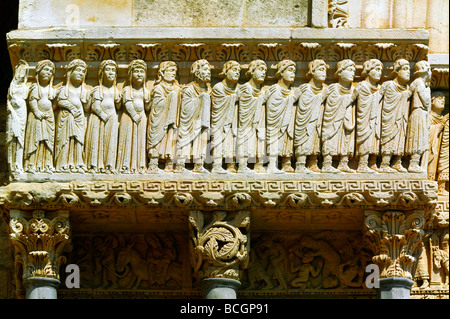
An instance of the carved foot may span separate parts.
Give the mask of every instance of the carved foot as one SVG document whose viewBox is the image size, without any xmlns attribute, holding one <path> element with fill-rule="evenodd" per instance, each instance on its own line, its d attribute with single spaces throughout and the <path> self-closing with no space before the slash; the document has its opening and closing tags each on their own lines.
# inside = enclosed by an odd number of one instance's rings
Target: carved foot
<svg viewBox="0 0 450 319">
<path fill-rule="evenodd" d="M 337 169 L 330 165 L 331 166 L 324 166 L 322 169 L 322 173 L 340 173 L 342 172 L 338 169 Z"/>
<path fill-rule="evenodd" d="M 256 163 L 254 167 L 254 172 L 259 173 L 266 173 L 266 169 L 264 167 L 262 163 Z"/>
<path fill-rule="evenodd" d="M 226 170 L 220 165 L 217 165 L 213 167 L 211 173 L 222 174 L 226 174 L 230 173 Z"/>
<path fill-rule="evenodd" d="M 244 174 L 248 174 L 255 173 L 255 171 L 251 170 L 249 167 L 240 165 L 238 169 L 237 173 Z"/>
<path fill-rule="evenodd" d="M 314 173 L 313 171 L 308 168 L 307 168 L 304 166 L 297 166 L 295 170 L 295 173 L 305 173 L 309 174 Z"/>
<path fill-rule="evenodd" d="M 199 173 L 208 173 L 210 172 L 201 165 L 195 165 L 194 170 L 193 168 L 192 172 Z"/>
<path fill-rule="evenodd" d="M 357 171 L 359 173 L 374 173 L 377 172 L 367 166 L 358 166 Z"/>
<path fill-rule="evenodd" d="M 412 165 L 408 168 L 408 172 L 413 173 L 425 173 L 425 170 L 418 165 Z"/>
<path fill-rule="evenodd" d="M 267 172 L 267 173 L 272 174 L 284 174 L 285 172 L 275 167 L 268 167 Z"/>
<path fill-rule="evenodd" d="M 400 164 L 395 164 L 397 165 L 392 166 L 392 168 L 401 173 L 406 173 L 409 171 Z"/>
</svg>

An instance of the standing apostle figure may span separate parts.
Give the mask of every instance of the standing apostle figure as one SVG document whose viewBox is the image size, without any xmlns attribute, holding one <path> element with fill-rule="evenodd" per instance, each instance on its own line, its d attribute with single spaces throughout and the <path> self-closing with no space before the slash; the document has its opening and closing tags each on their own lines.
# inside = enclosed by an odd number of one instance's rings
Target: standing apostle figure
<svg viewBox="0 0 450 319">
<path fill-rule="evenodd" d="M 180 122 L 178 131 L 177 152 L 177 157 L 176 172 L 184 172 L 186 161 L 192 158 L 194 165 L 193 172 L 204 173 L 208 172 L 204 167 L 204 163 L 206 156 L 208 133 L 210 126 L 210 113 L 211 103 L 210 92 L 211 68 L 207 60 L 202 59 L 194 62 L 191 66 L 190 73 L 195 79 L 184 87 L 181 92 L 181 99 Z"/>
<path fill-rule="evenodd" d="M 338 62 L 335 75 L 338 79 L 338 83 L 331 84 L 328 89 L 329 95 L 328 95 L 324 112 L 322 137 L 323 143 L 322 153 L 324 158 L 322 172 L 331 173 L 345 172 L 352 173 L 355 171 L 349 167 L 349 157 L 353 155 L 354 143 L 355 120 L 354 103 L 355 98 L 353 82 L 356 70 L 355 63 L 351 60 L 347 59 Z M 336 156 L 339 160 L 339 164 L 337 169 L 332 166 L 332 158 Z"/>
<path fill-rule="evenodd" d="M 179 123 L 180 101 L 180 87 L 176 79 L 177 73 L 177 66 L 175 62 L 171 61 L 165 61 L 159 64 L 158 73 L 158 77 L 151 92 L 151 100 L 147 134 L 147 145 L 150 162 L 148 172 L 155 173 L 159 171 L 158 164 L 159 160 L 165 162 L 165 172 L 173 172 L 174 166 L 177 128 Z"/>
<path fill-rule="evenodd" d="M 238 100 L 237 91 L 241 68 L 238 62 L 233 61 L 226 62 L 220 75 L 226 78 L 214 86 L 211 93 L 211 99 L 212 103 L 211 110 L 211 148 L 213 163 L 212 173 L 227 173 L 222 166 L 222 161 L 225 160 L 228 172 L 236 172 L 234 163 L 236 155 L 236 140 L 238 120 Z"/>
<path fill-rule="evenodd" d="M 383 100 L 381 118 L 381 141 L 380 139 L 382 161 L 380 167 L 379 172 L 391 173 L 400 172 L 408 172 L 402 165 L 402 158 L 405 152 L 405 142 L 408 118 L 409 110 L 409 100 L 411 93 L 408 83 L 410 79 L 410 69 L 409 62 L 404 59 L 400 59 L 394 62 L 393 71 L 394 79 L 383 83 L 381 90 L 383 93 Z M 393 162 L 392 167 L 390 167 L 391 158 Z"/>
<path fill-rule="evenodd" d="M 363 63 L 362 77 L 366 79 L 358 83 L 355 90 L 357 96 L 356 117 L 356 157 L 359 158 L 359 164 L 357 170 L 358 173 L 373 173 L 377 171 L 376 160 L 379 150 L 381 111 L 381 100 L 382 96 L 380 91 L 380 87 L 377 83 L 380 81 L 383 69 L 383 64 L 378 59 L 372 59 Z"/>
<path fill-rule="evenodd" d="M 250 80 L 239 87 L 238 92 L 239 99 L 238 118 L 237 148 L 239 165 L 238 168 L 238 173 L 252 172 L 248 165 L 249 159 L 255 162 L 254 168 L 254 172 L 261 173 L 265 172 L 263 165 L 266 147 L 265 142 L 266 137 L 265 122 L 265 103 L 266 99 L 265 92 L 261 87 L 265 79 L 267 70 L 267 66 L 265 62 L 261 60 L 254 60 L 249 65 L 246 76 Z"/>
<path fill-rule="evenodd" d="M 296 173 L 306 172 L 307 173 L 320 171 L 317 165 L 317 157 L 320 155 L 321 149 L 320 139 L 321 140 L 322 121 L 324 109 L 324 103 L 327 96 L 327 87 L 324 83 L 327 77 L 327 73 L 328 65 L 322 60 L 317 59 L 309 63 L 307 77 L 310 78 L 309 82 L 301 85 L 298 90 L 299 97 L 297 110 L 295 118 L 295 123 L 294 144 L 296 160 Z M 307 157 L 313 166 L 307 167 Z"/>
<path fill-rule="evenodd" d="M 431 107 L 431 91 L 430 87 L 431 75 L 431 67 L 427 61 L 420 61 L 415 64 L 413 76 L 414 79 L 410 86 L 412 96 L 411 98 L 410 115 L 408 121 L 406 136 L 405 154 L 410 156 L 410 163 L 407 172 L 418 173 L 426 172 L 427 161 L 424 157 L 429 148 L 429 114 Z M 420 164 L 421 158 L 424 163 Z"/>
<path fill-rule="evenodd" d="M 293 155 L 293 142 L 295 115 L 295 103 L 298 98 L 295 91 L 291 87 L 295 79 L 296 67 L 295 61 L 287 60 L 283 60 L 277 64 L 277 72 L 275 77 L 279 81 L 267 90 L 266 115 L 266 121 L 267 151 L 269 159 L 268 169 L 268 173 L 272 173 L 295 172 L 291 165 L 291 159 Z M 281 157 L 282 163 L 282 170 L 277 169 L 277 163 L 278 157 Z"/>
</svg>

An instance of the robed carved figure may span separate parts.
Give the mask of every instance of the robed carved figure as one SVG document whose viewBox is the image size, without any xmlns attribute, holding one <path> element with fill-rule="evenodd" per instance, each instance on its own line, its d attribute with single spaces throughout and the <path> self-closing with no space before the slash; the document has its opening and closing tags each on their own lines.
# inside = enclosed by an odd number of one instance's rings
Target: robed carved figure
<svg viewBox="0 0 450 319">
<path fill-rule="evenodd" d="M 153 173 L 159 172 L 158 163 L 162 160 L 165 164 L 165 171 L 169 172 L 173 172 L 174 166 L 177 128 L 179 123 L 180 103 L 180 87 L 176 79 L 177 75 L 177 66 L 175 62 L 171 61 L 165 61 L 160 64 L 158 70 L 158 77 L 151 92 L 151 100 L 147 134 L 147 145 L 150 162 L 148 172 Z"/>
<path fill-rule="evenodd" d="M 394 79 L 383 83 L 381 90 L 383 93 L 383 100 L 381 118 L 381 141 L 380 139 L 382 160 L 379 172 L 408 172 L 402 165 L 402 158 L 404 154 L 406 133 L 409 110 L 409 100 L 411 93 L 408 83 L 410 79 L 410 69 L 409 62 L 404 59 L 400 59 L 394 62 L 393 73 Z M 390 167 L 391 158 L 393 162 L 392 167 Z"/>
<path fill-rule="evenodd" d="M 119 136 L 116 167 L 118 171 L 122 173 L 138 173 L 142 174 L 146 172 L 146 138 L 147 122 L 146 111 L 148 111 L 150 100 L 150 94 L 146 87 L 147 64 L 141 60 L 134 60 L 129 64 L 128 77 L 123 89 L 122 100 L 124 108 L 119 127 Z"/>
<path fill-rule="evenodd" d="M 322 153 L 324 158 L 322 172 L 333 173 L 343 172 L 352 173 L 355 171 L 348 166 L 349 157 L 353 156 L 355 123 L 354 101 L 355 99 L 353 82 L 356 70 L 354 61 L 346 59 L 338 62 L 335 75 L 338 79 L 338 83 L 331 84 L 328 89 L 329 91 L 324 112 L 322 137 L 323 145 Z M 332 158 L 336 156 L 339 160 L 339 164 L 337 169 L 332 166 Z"/>
<path fill-rule="evenodd" d="M 85 141 L 85 157 L 87 168 L 91 173 L 116 173 L 117 142 L 118 140 L 118 116 L 116 110 L 120 108 L 121 97 L 120 92 L 116 86 L 117 74 L 117 65 L 115 61 L 111 60 L 105 60 L 100 63 L 98 74 L 99 85 L 93 88 L 91 95 L 91 99 L 90 114 L 87 127 Z"/>
<path fill-rule="evenodd" d="M 267 151 L 269 159 L 268 169 L 268 173 L 272 173 L 295 172 L 291 165 L 291 159 L 293 155 L 293 148 L 295 113 L 295 103 L 298 98 L 296 90 L 292 89 L 291 86 L 295 80 L 296 66 L 295 62 L 288 60 L 283 60 L 277 64 L 277 72 L 275 77 L 279 81 L 267 89 L 266 116 L 266 121 Z M 278 156 L 282 159 L 282 170 L 280 171 L 277 167 Z"/>
<path fill-rule="evenodd" d="M 380 87 L 377 83 L 380 81 L 383 69 L 383 64 L 378 59 L 372 59 L 364 63 L 363 68 L 362 75 L 365 79 L 356 86 L 355 92 L 357 97 L 356 116 L 356 156 L 359 160 L 359 164 L 357 170 L 358 173 L 373 173 L 377 171 L 376 160 L 379 153 L 379 149 L 381 112 L 381 100 L 382 96 L 380 91 Z"/>
<path fill-rule="evenodd" d="M 27 84 L 28 76 L 28 63 L 21 59 L 15 67 L 13 78 L 8 91 L 7 100 L 7 112 L 6 135 L 7 157 L 10 173 L 15 174 L 19 174 L 23 172 L 24 143 L 25 143 L 25 131 L 27 119 L 27 105 L 26 101 L 29 91 Z"/>
<path fill-rule="evenodd" d="M 55 130 L 55 123 L 53 109 L 56 90 L 53 87 L 53 79 L 55 70 L 55 66 L 53 62 L 49 60 L 40 60 L 36 66 L 36 82 L 31 85 L 28 98 L 29 108 L 25 142 L 25 170 L 30 173 L 39 172 L 52 173 L 54 170 L 53 157 Z"/>
<path fill-rule="evenodd" d="M 200 173 L 205 173 L 209 172 L 203 167 L 206 156 L 207 142 L 210 125 L 210 116 L 211 100 L 210 95 L 211 89 L 209 83 L 211 79 L 211 68 L 207 60 L 197 60 L 191 66 L 190 73 L 195 79 L 183 88 L 181 94 L 181 100 L 180 123 L 178 133 L 177 150 L 178 160 L 176 166 L 176 172 L 184 172 L 186 161 L 192 158 L 194 165 L 193 172 Z"/>
<path fill-rule="evenodd" d="M 84 146 L 86 121 L 84 113 L 88 106 L 89 102 L 89 91 L 85 86 L 85 78 L 87 71 L 87 66 L 85 62 L 79 59 L 75 59 L 67 65 L 66 82 L 58 91 L 56 100 L 59 111 L 56 126 L 55 151 L 55 167 L 58 172 L 75 172 L 84 173 L 86 169 L 83 157 L 83 150 Z"/>
<path fill-rule="evenodd" d="M 298 89 L 299 100 L 295 118 L 295 125 L 294 144 L 296 160 L 296 167 L 295 172 L 300 173 L 304 172 L 308 173 L 315 172 L 321 172 L 316 162 L 321 152 L 321 147 L 320 143 L 321 137 L 322 123 L 324 108 L 324 103 L 328 93 L 327 87 L 324 83 L 327 77 L 327 73 L 328 65 L 322 60 L 315 60 L 309 63 L 307 77 L 310 78 L 309 82 L 301 85 Z M 309 158 L 309 165 L 307 165 L 307 158 Z"/>
<path fill-rule="evenodd" d="M 220 173 L 235 172 L 236 142 L 238 119 L 238 99 L 237 90 L 241 67 L 235 60 L 226 62 L 220 75 L 226 78 L 214 86 L 211 93 L 212 106 L 211 107 L 211 149 L 213 160 L 213 164 L 212 173 Z M 228 171 L 223 169 L 222 165 L 223 159 L 227 165 Z"/>
<path fill-rule="evenodd" d="M 254 172 L 261 173 L 265 172 L 263 165 L 266 147 L 265 142 L 266 137 L 265 122 L 265 103 L 266 99 L 265 92 L 261 87 L 265 79 L 267 70 L 267 66 L 265 62 L 261 60 L 254 60 L 249 65 L 246 75 L 249 80 L 244 84 L 239 87 L 238 92 L 239 99 L 238 116 L 237 148 L 239 165 L 238 172 L 241 173 L 252 172 L 248 166 L 249 158 L 255 163 L 254 168 Z"/>
<path fill-rule="evenodd" d="M 431 67 L 427 61 L 420 61 L 415 64 L 413 76 L 414 79 L 410 86 L 412 96 L 411 97 L 410 115 L 408 120 L 405 149 L 405 155 L 411 156 L 408 171 L 414 173 L 419 173 L 426 172 L 427 161 L 424 157 L 429 148 L 429 122 L 428 117 L 431 107 L 431 91 L 430 87 L 431 75 Z M 423 163 L 420 165 L 421 158 Z"/>
</svg>

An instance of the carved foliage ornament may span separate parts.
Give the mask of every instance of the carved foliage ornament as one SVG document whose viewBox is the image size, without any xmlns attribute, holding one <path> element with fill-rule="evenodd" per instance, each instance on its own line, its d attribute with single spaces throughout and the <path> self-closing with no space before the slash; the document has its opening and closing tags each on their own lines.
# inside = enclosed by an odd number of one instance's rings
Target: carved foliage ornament
<svg viewBox="0 0 450 319">
<path fill-rule="evenodd" d="M 46 218 L 44 210 L 34 210 L 31 218 L 27 220 L 22 213 L 11 212 L 10 229 L 10 239 L 15 251 L 15 262 L 22 265 L 23 269 L 23 279 L 34 277 L 45 277 L 59 279 L 59 266 L 65 262 L 66 258 L 62 255 L 70 243 L 70 230 L 68 218 L 66 214 L 62 213 L 52 218 Z"/>
<path fill-rule="evenodd" d="M 370 211 L 365 214 L 366 239 L 374 254 L 372 261 L 380 267 L 381 273 L 380 278 L 395 277 L 402 277 L 412 279 L 412 271 L 422 248 L 422 237 L 424 233 L 423 229 L 425 221 L 424 211 L 417 211 L 410 213 L 406 213 L 398 211 L 387 211 L 383 212 L 375 211 Z"/>
<path fill-rule="evenodd" d="M 233 218 L 228 218 L 227 212 L 221 211 L 216 211 L 212 213 L 212 220 L 208 223 L 205 222 L 205 216 L 203 212 L 199 211 L 190 211 L 189 220 L 191 235 L 191 259 L 194 272 L 198 279 L 209 278 L 229 278 L 239 280 L 239 266 L 246 268 L 248 264 L 249 252 L 249 241 L 250 211 L 240 211 L 236 212 Z"/>
</svg>

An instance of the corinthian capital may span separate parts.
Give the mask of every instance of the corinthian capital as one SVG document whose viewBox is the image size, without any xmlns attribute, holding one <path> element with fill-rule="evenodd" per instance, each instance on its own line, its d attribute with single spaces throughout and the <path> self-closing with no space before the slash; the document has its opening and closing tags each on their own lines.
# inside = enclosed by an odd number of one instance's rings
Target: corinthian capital
<svg viewBox="0 0 450 319">
<path fill-rule="evenodd" d="M 41 210 L 37 210 L 30 212 L 15 210 L 10 210 L 10 240 L 14 249 L 16 268 L 16 274 L 22 273 L 22 278 L 25 282 L 28 279 L 38 277 L 50 278 L 59 280 L 59 266 L 66 261 L 63 254 L 70 243 L 70 231 L 68 215 L 68 211 L 45 212 Z"/>
<path fill-rule="evenodd" d="M 239 211 L 235 213 L 229 213 L 222 211 L 212 212 L 209 223 L 205 219 L 208 213 L 199 211 L 190 211 L 189 219 L 191 238 L 191 259 L 194 270 L 194 274 L 198 279 L 213 278 L 226 278 L 239 280 L 239 267 L 247 268 L 249 257 L 249 243 L 250 211 Z"/>
<path fill-rule="evenodd" d="M 380 267 L 380 278 L 397 277 L 412 279 L 412 270 L 420 254 L 422 247 L 422 237 L 424 233 L 423 228 L 425 221 L 424 211 L 401 212 L 403 211 L 367 211 L 365 214 L 365 239 L 367 244 L 371 247 L 374 254 L 372 261 Z"/>
</svg>

